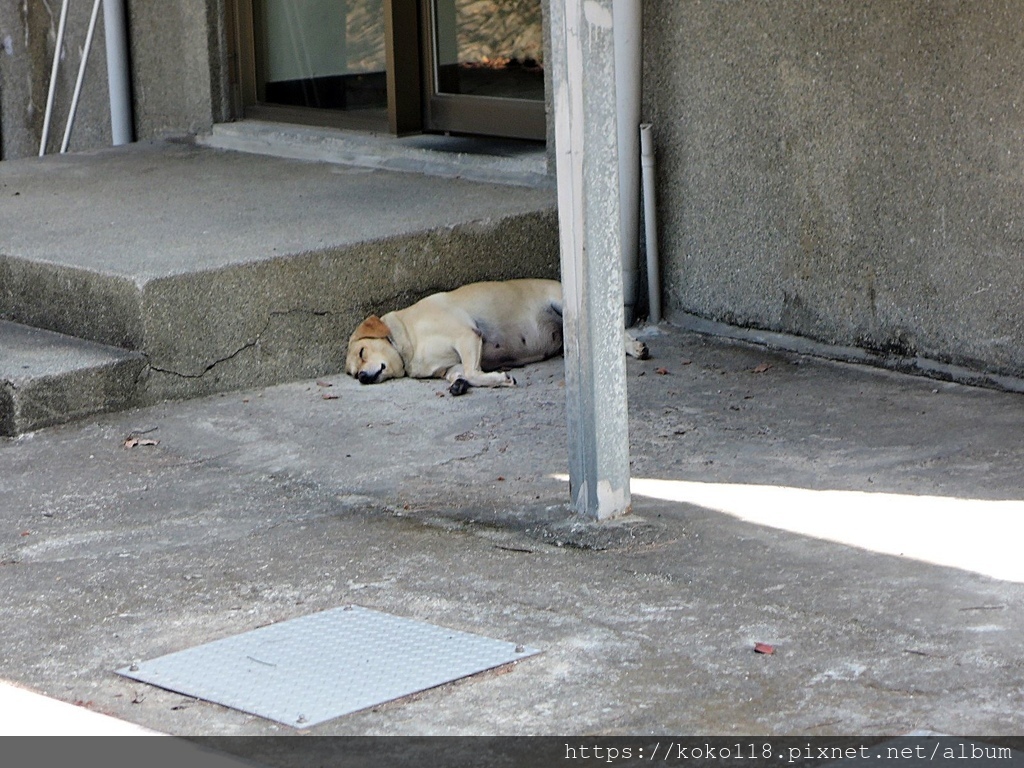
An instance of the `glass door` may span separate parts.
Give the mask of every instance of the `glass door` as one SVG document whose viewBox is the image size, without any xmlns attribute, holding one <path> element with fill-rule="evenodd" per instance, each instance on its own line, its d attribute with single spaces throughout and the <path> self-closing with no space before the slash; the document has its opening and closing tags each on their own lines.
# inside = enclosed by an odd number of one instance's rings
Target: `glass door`
<svg viewBox="0 0 1024 768">
<path fill-rule="evenodd" d="M 385 131 L 398 135 L 428 131 L 545 140 L 543 30 L 541 0 L 230 0 L 238 65 L 234 75 L 238 112 L 251 118 Z"/>
<path fill-rule="evenodd" d="M 427 0 L 423 3 L 425 92 L 424 127 L 429 130 L 544 140 L 545 136 L 543 32 L 541 0 Z"/>
<path fill-rule="evenodd" d="M 387 101 L 384 0 L 252 0 L 253 47 L 255 56 L 255 107 L 267 107 L 281 115 L 301 116 L 304 110 L 327 110 L 345 114 L 346 119 L 339 122 L 363 122 L 369 125 L 387 125 Z"/>
</svg>

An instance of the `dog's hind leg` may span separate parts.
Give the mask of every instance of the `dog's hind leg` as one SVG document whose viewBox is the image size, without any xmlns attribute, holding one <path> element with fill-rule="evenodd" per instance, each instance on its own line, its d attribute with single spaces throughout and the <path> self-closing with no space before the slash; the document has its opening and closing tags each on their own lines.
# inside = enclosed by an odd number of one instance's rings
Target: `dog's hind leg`
<svg viewBox="0 0 1024 768">
<path fill-rule="evenodd" d="M 640 360 L 645 360 L 649 358 L 650 354 L 646 343 L 638 339 L 628 330 L 624 330 L 623 341 L 624 339 L 624 349 L 626 355 Z M 553 300 L 550 305 L 550 309 L 557 314 L 559 318 L 563 318 L 563 304 L 560 296 L 557 300 Z"/>
<path fill-rule="evenodd" d="M 501 371 L 485 372 L 481 369 L 482 339 L 475 333 L 460 340 L 456 345 L 456 351 L 460 358 L 461 363 L 450 367 L 446 373 L 445 377 L 452 385 L 449 390 L 455 396 L 465 394 L 469 386 L 478 387 L 504 387 L 517 385 L 515 379 L 508 374 Z"/>
</svg>

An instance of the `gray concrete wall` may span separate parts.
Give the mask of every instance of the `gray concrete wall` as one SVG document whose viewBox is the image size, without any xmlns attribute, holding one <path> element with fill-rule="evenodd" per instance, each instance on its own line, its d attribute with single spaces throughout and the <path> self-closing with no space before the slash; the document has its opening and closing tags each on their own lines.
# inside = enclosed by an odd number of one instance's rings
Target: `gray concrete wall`
<svg viewBox="0 0 1024 768">
<path fill-rule="evenodd" d="M 670 318 L 689 313 L 716 320 L 806 336 L 825 342 L 927 357 L 990 371 L 1024 375 L 1024 97 L 1024 17 L 1016 0 L 745 0 L 734 2 L 649 0 L 645 5 L 645 118 L 656 123 L 666 307 Z"/>
<path fill-rule="evenodd" d="M 127 0 L 136 136 L 141 139 L 209 130 L 214 122 L 225 118 L 228 111 L 224 0 Z M 0 0 L 0 160 L 29 156 L 38 153 L 61 5 L 58 0 L 43 3 Z M 86 79 L 69 150 L 85 150 L 110 145 L 109 113 L 102 10 L 88 61 Z M 92 3 L 75 0 L 70 4 L 60 67 L 48 151 L 58 152 L 82 54 Z"/>
<path fill-rule="evenodd" d="M 128 0 L 128 8 L 131 40 L 136 131 L 141 138 L 210 131 L 213 123 L 227 119 L 225 16 L 225 0 Z"/>
<path fill-rule="evenodd" d="M 61 6 L 58 0 L 47 3 L 0 0 L 0 159 L 31 156 L 39 151 Z M 106 66 L 101 16 L 94 38 L 69 149 L 73 151 L 110 144 L 110 134 Z M 58 152 L 61 143 L 84 45 L 93 3 L 79 1 L 69 3 L 62 58 L 59 69 L 47 151 Z"/>
</svg>

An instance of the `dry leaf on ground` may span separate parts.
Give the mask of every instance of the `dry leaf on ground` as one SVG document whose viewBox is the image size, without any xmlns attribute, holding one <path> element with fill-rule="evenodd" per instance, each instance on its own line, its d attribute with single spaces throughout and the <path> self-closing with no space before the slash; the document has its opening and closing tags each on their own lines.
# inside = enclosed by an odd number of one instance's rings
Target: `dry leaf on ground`
<svg viewBox="0 0 1024 768">
<path fill-rule="evenodd" d="M 130 437 L 124 442 L 124 447 L 129 448 L 133 448 L 141 446 L 155 446 L 159 444 L 159 441 L 154 439 L 134 437 Z"/>
</svg>

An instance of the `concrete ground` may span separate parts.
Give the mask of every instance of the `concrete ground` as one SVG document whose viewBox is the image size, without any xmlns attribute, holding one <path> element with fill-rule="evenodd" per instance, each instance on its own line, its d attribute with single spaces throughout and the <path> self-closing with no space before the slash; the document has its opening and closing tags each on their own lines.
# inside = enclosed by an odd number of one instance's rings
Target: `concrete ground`
<svg viewBox="0 0 1024 768">
<path fill-rule="evenodd" d="M 535 365 L 517 374 L 521 386 L 451 398 L 441 382 L 399 381 L 366 387 L 340 376 L 110 414 L 0 442 L 0 677 L 35 690 L 145 727 L 176 734 L 232 735 L 292 733 L 272 722 L 118 677 L 113 669 L 267 624 L 351 603 L 543 649 L 509 670 L 477 676 L 320 725 L 312 734 L 893 734 L 921 731 L 1014 735 L 1024 732 L 1024 558 L 1020 558 L 1024 403 L 1020 396 L 804 357 L 667 329 L 649 339 L 654 358 L 628 362 L 635 514 L 613 524 L 584 523 L 568 514 L 561 360 Z M 771 644 L 774 655 L 754 653 L 755 643 Z"/>
</svg>

